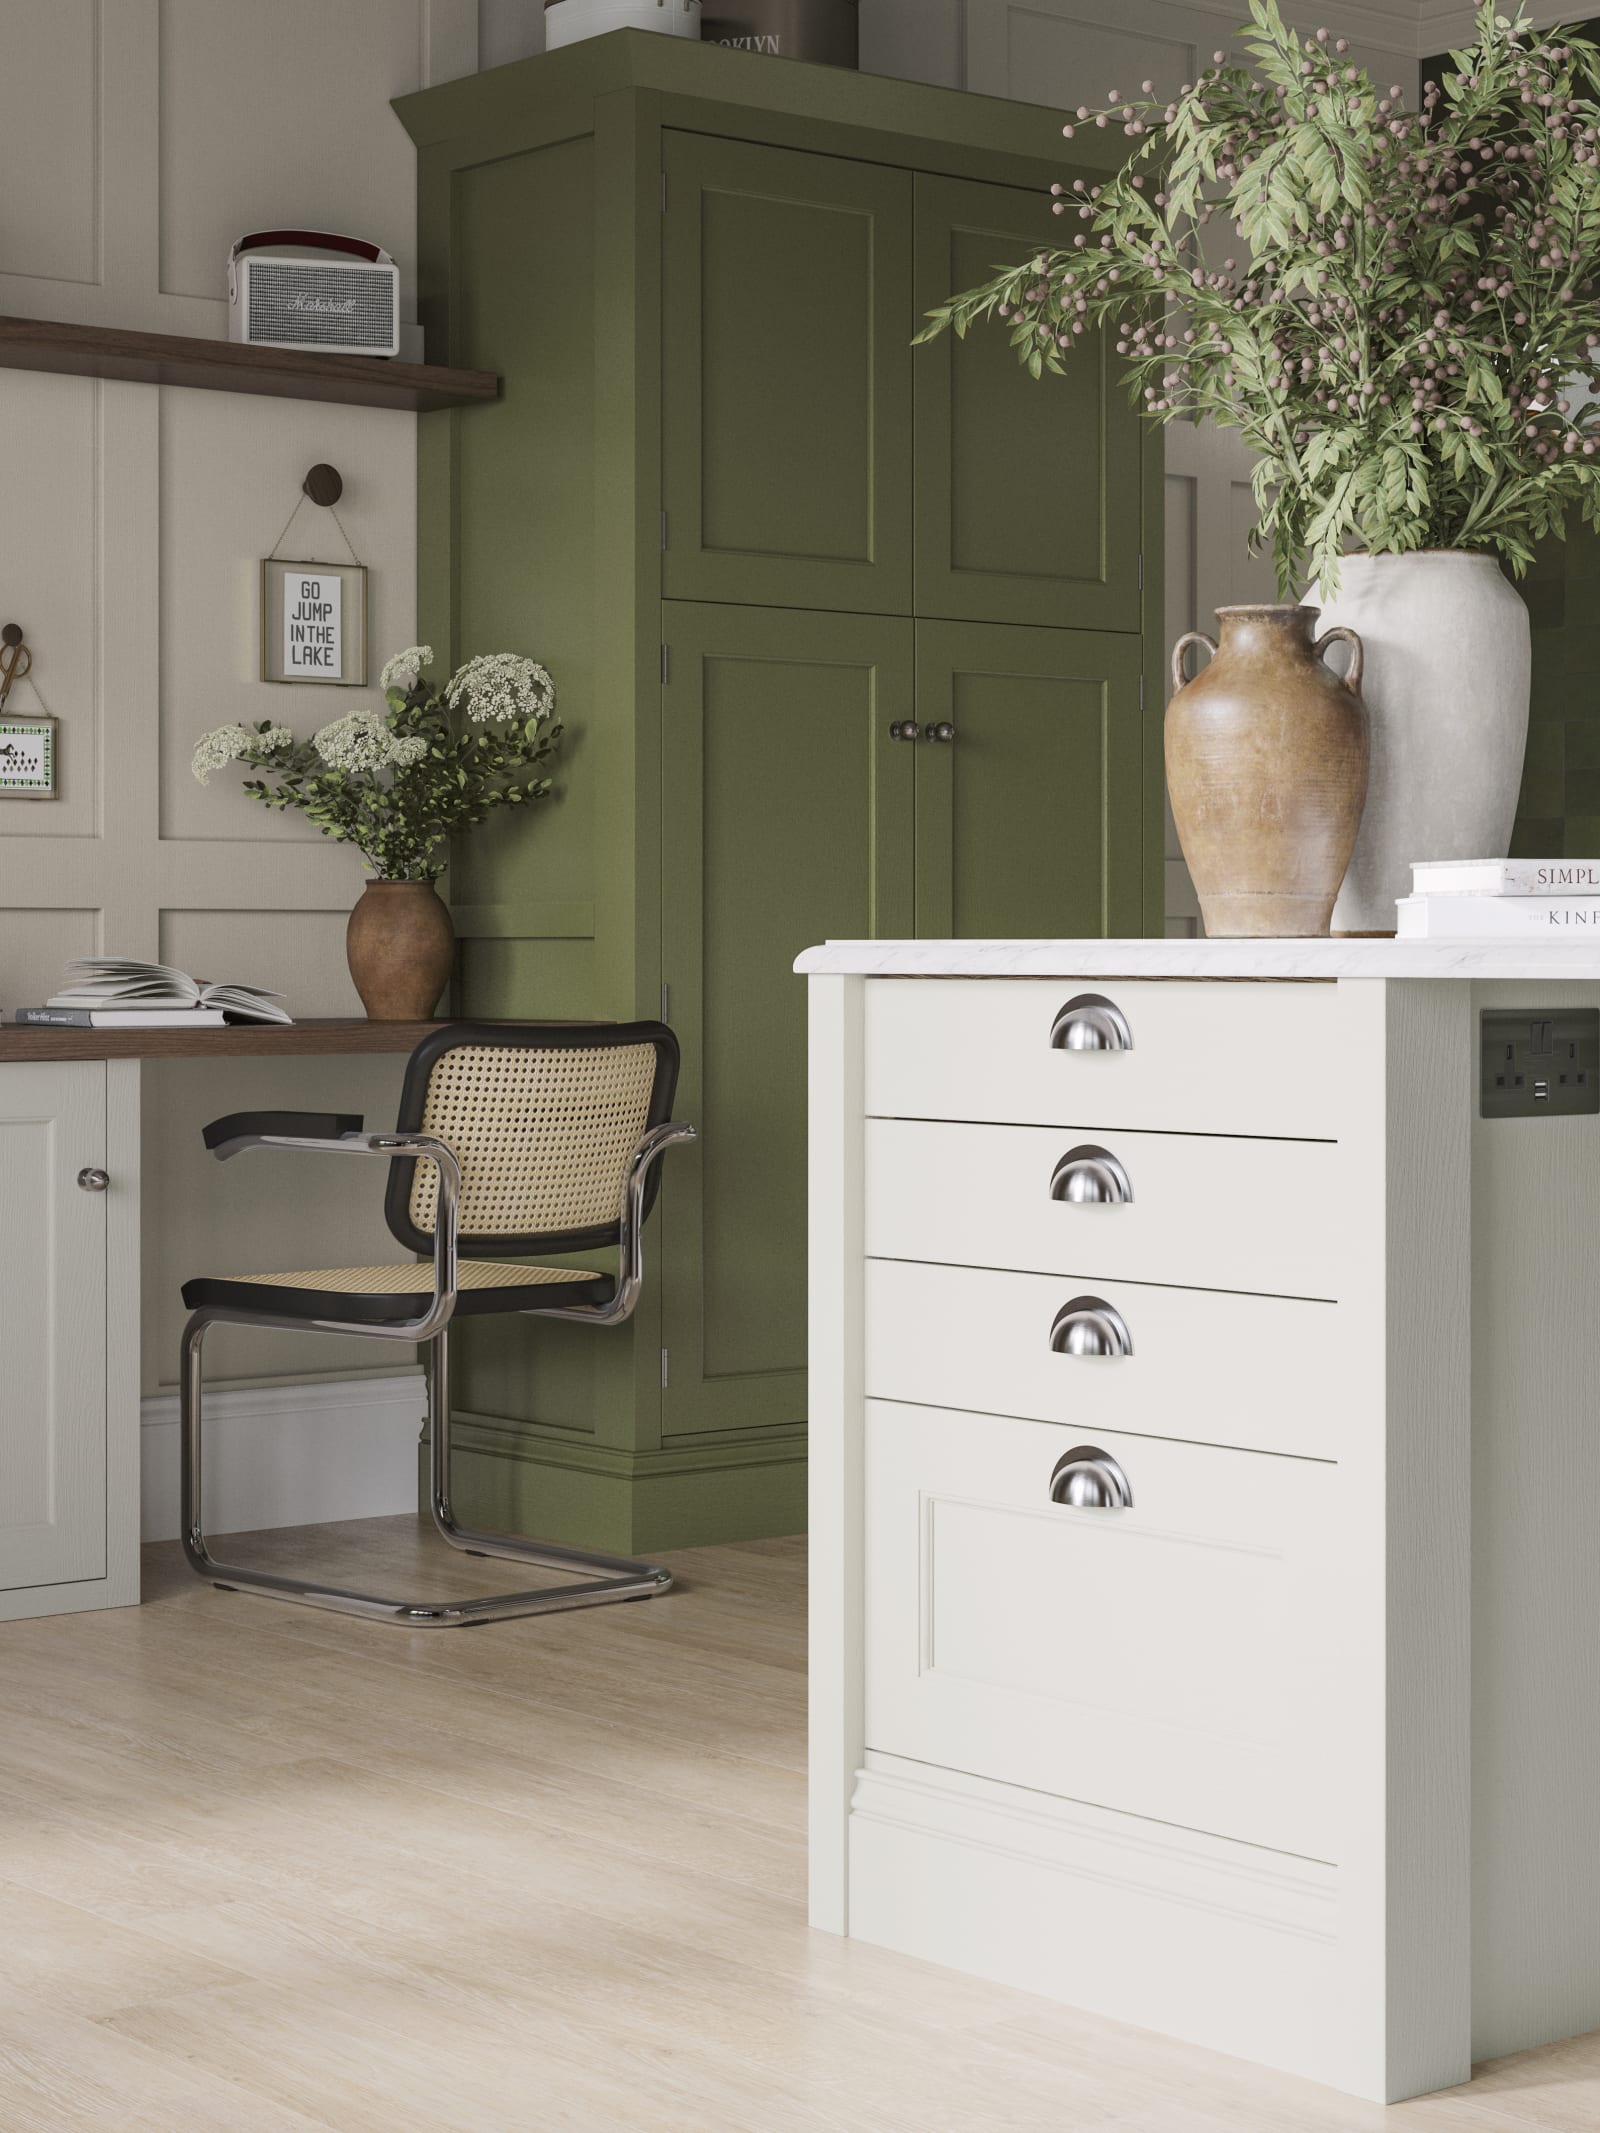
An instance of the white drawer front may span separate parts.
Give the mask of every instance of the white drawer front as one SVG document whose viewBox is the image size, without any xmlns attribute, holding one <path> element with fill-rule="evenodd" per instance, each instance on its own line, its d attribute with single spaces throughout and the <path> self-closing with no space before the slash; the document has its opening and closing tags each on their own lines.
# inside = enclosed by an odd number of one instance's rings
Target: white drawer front
<svg viewBox="0 0 1600 2133">
<path fill-rule="evenodd" d="M 966 1416 L 873 1402 L 867 1411 L 867 1748 L 1337 1864 L 1341 1628 L 1337 1469 L 1314 1462 L 1093 1433 L 1092 1443 L 1122 1464 L 1134 1493 L 1131 1510 L 1077 1509 L 1050 1501 L 1051 1472 L 1078 1437 L 1038 1423 L 991 1417 L 980 1435 Z"/>
<path fill-rule="evenodd" d="M 1107 1127 L 1286 1137 L 1336 1138 L 1340 1103 L 1336 988 L 1333 984 L 876 979 L 866 985 L 867 1111 L 874 1115 L 1051 1124 L 1094 1120 Z M 1050 1036 L 1060 1010 L 1082 993 L 1111 1000 L 1126 1019 L 1134 1044 L 1126 1051 L 1055 1050 Z"/>
<path fill-rule="evenodd" d="M 1049 1421 L 1084 1435 L 1106 1430 L 1324 1459 L 1338 1457 L 1349 1436 L 1348 1395 L 1341 1387 L 1341 1311 L 1328 1303 L 874 1260 L 867 1265 L 866 1389 L 871 1397 Z M 1051 1333 L 1061 1309 L 1085 1293 L 1110 1305 L 1129 1331 L 1133 1354 L 1107 1358 L 1055 1351 Z"/>
<path fill-rule="evenodd" d="M 1340 1149 L 1334 1143 L 879 1119 L 866 1126 L 866 1239 L 871 1255 L 1333 1299 L 1339 1294 L 1341 1224 L 1330 1218 L 1339 1188 Z M 1090 1164 L 1105 1179 L 1112 1157 L 1109 1190 L 1133 1193 L 1128 1204 L 1053 1199 L 1052 1180 L 1070 1155 L 1082 1176 Z"/>
</svg>

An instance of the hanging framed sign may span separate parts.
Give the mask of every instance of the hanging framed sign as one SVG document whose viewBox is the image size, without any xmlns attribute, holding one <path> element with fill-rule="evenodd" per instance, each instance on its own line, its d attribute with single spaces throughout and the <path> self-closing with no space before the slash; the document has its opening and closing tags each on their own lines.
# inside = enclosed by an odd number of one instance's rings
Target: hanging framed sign
<svg viewBox="0 0 1600 2133">
<path fill-rule="evenodd" d="M 23 720 L 0 716 L 0 798 L 55 798 L 56 779 L 56 723 L 53 718 Z"/>
<path fill-rule="evenodd" d="M 339 470 L 321 463 L 305 475 L 300 496 L 272 552 L 261 564 L 260 636 L 262 681 L 362 687 L 367 679 L 367 570 L 360 564 L 335 507 L 344 489 Z M 347 563 L 282 558 L 278 553 L 306 500 L 329 511 L 350 553 Z"/>
<path fill-rule="evenodd" d="M 265 681 L 364 686 L 366 681 L 366 569 L 357 563 L 339 564 L 267 558 L 261 565 L 261 678 Z"/>
<path fill-rule="evenodd" d="M 39 707 L 31 717 L 14 716 L 5 708 L 13 685 L 31 675 L 32 655 L 20 626 L 9 622 L 0 631 L 0 799 L 55 799 L 57 780 L 57 721 L 40 698 L 36 684 L 29 683 Z"/>
</svg>

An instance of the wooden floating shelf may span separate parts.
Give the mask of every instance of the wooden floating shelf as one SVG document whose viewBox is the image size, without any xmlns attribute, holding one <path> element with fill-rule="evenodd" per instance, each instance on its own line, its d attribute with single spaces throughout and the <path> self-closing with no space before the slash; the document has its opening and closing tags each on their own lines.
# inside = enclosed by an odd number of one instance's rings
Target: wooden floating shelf
<svg viewBox="0 0 1600 2133">
<path fill-rule="evenodd" d="M 420 413 L 497 399 L 501 382 L 494 373 L 358 356 L 304 353 L 219 340 L 5 316 L 0 318 L 0 368 L 5 368 L 365 406 Z"/>
</svg>

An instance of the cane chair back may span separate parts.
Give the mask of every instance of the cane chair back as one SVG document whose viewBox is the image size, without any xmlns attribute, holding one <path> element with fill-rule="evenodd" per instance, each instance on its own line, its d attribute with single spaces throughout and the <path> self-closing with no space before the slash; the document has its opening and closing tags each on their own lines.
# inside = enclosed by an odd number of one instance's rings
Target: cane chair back
<svg viewBox="0 0 1600 2133">
<path fill-rule="evenodd" d="M 398 1130 L 436 1135 L 456 1154 L 461 1170 L 459 1228 L 461 1253 L 533 1256 L 616 1244 L 629 1158 L 645 1132 L 669 1119 L 678 1070 L 677 1040 L 662 1024 L 625 1025 L 454 1025 L 425 1040 L 408 1064 Z M 414 1251 L 431 1251 L 437 1198 L 437 1168 L 425 1159 L 397 1161 L 391 1173 L 386 1212 L 391 1232 Z"/>
</svg>

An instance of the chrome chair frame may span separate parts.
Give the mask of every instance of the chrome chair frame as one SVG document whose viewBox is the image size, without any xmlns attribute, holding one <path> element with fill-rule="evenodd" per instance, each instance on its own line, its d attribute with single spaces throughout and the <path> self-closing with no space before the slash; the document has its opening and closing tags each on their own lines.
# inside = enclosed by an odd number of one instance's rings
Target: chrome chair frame
<svg viewBox="0 0 1600 2133">
<path fill-rule="evenodd" d="M 451 1419 L 448 1383 L 448 1329 L 458 1298 L 459 1162 L 446 1144 L 430 1135 L 356 1132 L 327 1138 L 249 1133 L 219 1144 L 213 1151 L 221 1161 L 253 1148 L 398 1158 L 425 1157 L 437 1166 L 438 1202 L 434 1236 L 434 1289 L 427 1309 L 410 1319 L 388 1323 L 360 1323 L 213 1307 L 198 1308 L 189 1318 L 182 1340 L 180 1377 L 182 1529 L 184 1551 L 193 1568 L 221 1589 L 248 1592 L 354 1616 L 418 1627 L 458 1627 L 657 1596 L 671 1587 L 671 1573 L 661 1566 L 466 1528 L 456 1521 L 450 1499 Z M 203 1530 L 203 1340 L 215 1322 L 399 1340 L 425 1346 L 430 1434 L 430 1511 L 438 1534 L 458 1551 L 582 1575 L 589 1581 L 453 1602 L 407 1602 L 220 1562 L 210 1555 Z M 632 1316 L 642 1288 L 644 1203 L 652 1169 L 669 1147 L 696 1139 L 694 1126 L 668 1123 L 648 1131 L 632 1151 L 625 1175 L 619 1226 L 620 1262 L 614 1293 L 605 1304 L 509 1314 L 615 1325 Z"/>
</svg>

